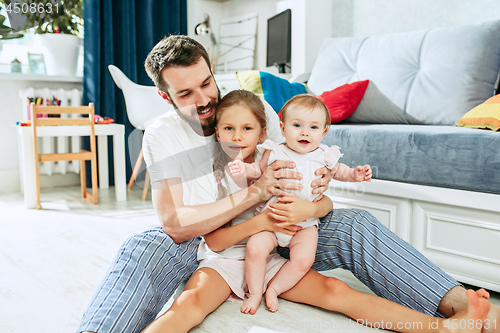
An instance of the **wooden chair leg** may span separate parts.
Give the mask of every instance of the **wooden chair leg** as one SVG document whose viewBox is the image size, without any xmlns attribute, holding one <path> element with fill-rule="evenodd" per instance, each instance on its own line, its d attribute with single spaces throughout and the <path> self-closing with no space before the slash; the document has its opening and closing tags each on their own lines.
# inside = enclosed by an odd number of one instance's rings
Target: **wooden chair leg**
<svg viewBox="0 0 500 333">
<path fill-rule="evenodd" d="M 36 182 L 36 208 L 37 210 L 41 210 L 40 195 L 40 186 L 39 177 L 38 162 L 39 161 L 35 160 L 36 168 L 36 176 L 35 174 Z"/>
<path fill-rule="evenodd" d="M 86 171 L 85 160 L 81 160 L 80 176 L 81 180 L 81 190 L 82 198 L 86 198 Z"/>
<path fill-rule="evenodd" d="M 92 201 L 96 206 L 98 203 L 98 189 L 97 170 L 97 162 L 95 159 L 91 161 L 92 184 Z"/>
<path fill-rule="evenodd" d="M 36 196 L 36 208 L 37 210 L 41 210 L 40 195 L 40 190 L 39 169 L 39 161 L 38 148 L 38 144 L 36 130 L 36 124 L 34 120 L 32 130 L 33 130 L 34 148 L 34 152 L 35 170 L 35 174 Z M 34 114 L 32 105 L 31 108 L 32 117 L 36 117 Z"/>
<path fill-rule="evenodd" d="M 141 149 L 139 155 L 136 162 L 131 176 L 128 185 L 128 189 L 131 189 L 137 176 L 137 175 L 142 164 L 143 155 L 143 151 L 141 147 Z"/>
<path fill-rule="evenodd" d="M 146 172 L 144 186 L 142 198 L 142 199 L 144 202 L 147 198 L 148 191 L 149 187 L 150 179 L 149 173 L 146 169 Z"/>
</svg>

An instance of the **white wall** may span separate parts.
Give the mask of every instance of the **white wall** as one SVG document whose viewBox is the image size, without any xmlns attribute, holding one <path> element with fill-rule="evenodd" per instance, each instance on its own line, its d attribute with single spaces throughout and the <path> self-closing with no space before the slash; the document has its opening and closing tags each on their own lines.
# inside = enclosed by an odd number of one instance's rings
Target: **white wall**
<svg viewBox="0 0 500 333">
<path fill-rule="evenodd" d="M 210 14 L 211 24 L 217 40 L 220 32 L 220 23 L 223 18 L 241 15 L 242 14 L 254 12 L 258 14 L 257 38 L 255 64 L 254 68 L 277 73 L 277 70 L 273 67 L 266 68 L 266 51 L 267 29 L 267 19 L 278 13 L 277 6 L 278 0 L 234 0 L 222 2 L 206 0 L 188 0 L 188 35 L 198 41 L 207 49 L 212 45 L 208 36 L 195 36 L 194 29 L 197 24 L 203 21 L 203 17 L 204 13 Z"/>
<path fill-rule="evenodd" d="M 232 0 L 223 2 L 204 0 L 188 0 L 188 17 L 189 35 L 194 37 L 194 26 L 202 21 L 204 12 L 209 13 L 217 36 L 221 18 L 252 12 L 257 12 L 259 16 L 255 69 L 277 73 L 275 67 L 266 67 L 266 47 L 267 19 L 288 7 L 292 9 L 292 74 L 311 71 L 315 56 L 324 37 L 336 37 L 367 36 L 427 29 L 438 27 L 479 23 L 500 18 L 500 2 L 496 0 L 287 0 L 283 1 L 271 0 Z M 210 40 L 206 35 L 196 37 L 206 47 L 210 47 Z"/>
<path fill-rule="evenodd" d="M 292 76 L 296 76 L 311 71 L 318 52 L 324 39 L 332 36 L 332 6 L 333 4 L 331 0 L 292 0 Z"/>
<path fill-rule="evenodd" d="M 277 3 L 280 1 L 274 0 L 255 0 L 251 1 L 245 0 L 231 0 L 223 3 L 222 10 L 222 16 L 225 17 L 237 16 L 246 13 L 257 13 L 258 19 L 256 49 L 256 55 L 254 63 L 254 68 L 260 70 L 265 70 L 270 72 L 277 73 L 276 67 L 266 67 L 267 31 L 267 19 L 277 14 Z"/>
<path fill-rule="evenodd" d="M 420 30 L 441 27 L 479 23 L 496 19 L 500 19 L 500 2 L 496 0 L 334 0 L 334 6 L 333 10 L 334 24 L 333 36 L 352 36 L 359 37 Z"/>
<path fill-rule="evenodd" d="M 204 21 L 204 15 L 207 14 L 210 16 L 210 24 L 217 41 L 218 41 L 220 23 L 222 18 L 222 3 L 217 1 L 197 0 L 187 0 L 187 12 L 188 36 L 200 42 L 208 51 L 209 55 L 217 50 L 212 50 L 211 40 L 209 35 L 195 35 L 195 29 L 196 25 Z"/>
</svg>

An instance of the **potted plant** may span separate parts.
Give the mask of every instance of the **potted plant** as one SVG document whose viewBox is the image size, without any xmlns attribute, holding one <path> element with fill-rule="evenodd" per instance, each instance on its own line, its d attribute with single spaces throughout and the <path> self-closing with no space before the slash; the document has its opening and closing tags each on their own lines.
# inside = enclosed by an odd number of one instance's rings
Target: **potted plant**
<svg viewBox="0 0 500 333">
<path fill-rule="evenodd" d="M 48 75 L 75 75 L 77 66 L 79 52 L 81 44 L 81 38 L 83 35 L 82 0 L 3 0 L 4 8 L 8 13 L 12 28 L 16 31 L 35 28 L 35 45 L 40 48 L 40 52 L 43 53 Z"/>
<path fill-rule="evenodd" d="M 0 15 L 0 40 L 14 39 L 23 37 L 23 34 L 19 33 L 13 32 L 11 27 L 4 25 L 4 22 L 6 17 L 2 15 Z M 1 46 L 0 49 L 1 51 Z"/>
</svg>

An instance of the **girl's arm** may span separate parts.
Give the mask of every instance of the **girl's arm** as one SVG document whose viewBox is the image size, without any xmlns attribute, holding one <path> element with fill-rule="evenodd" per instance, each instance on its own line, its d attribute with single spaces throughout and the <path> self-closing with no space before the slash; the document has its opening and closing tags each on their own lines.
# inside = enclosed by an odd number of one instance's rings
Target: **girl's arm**
<svg viewBox="0 0 500 333">
<path fill-rule="evenodd" d="M 205 241 L 212 251 L 219 252 L 258 232 L 266 230 L 271 231 L 278 231 L 290 235 L 294 235 L 296 231 L 301 230 L 300 226 L 279 227 L 274 225 L 277 221 L 268 215 L 268 209 L 250 219 L 247 220 L 234 226 L 225 228 L 223 227 L 205 235 L 204 236 Z"/>
<path fill-rule="evenodd" d="M 230 170 L 234 177 L 236 176 L 245 174 L 247 179 L 252 180 L 260 178 L 264 171 L 267 167 L 267 163 L 270 155 L 271 150 L 266 150 L 263 155 L 262 159 L 258 162 L 252 163 L 245 163 L 240 160 L 234 160 L 228 164 Z"/>
<path fill-rule="evenodd" d="M 372 175 L 372 171 L 369 165 L 362 166 L 358 166 L 353 169 L 342 163 L 337 163 L 337 164 L 332 171 L 332 178 L 339 181 L 350 182 L 358 182 L 367 181 L 367 182 L 371 181 Z"/>
<path fill-rule="evenodd" d="M 273 218 L 284 223 L 279 223 L 278 226 L 284 227 L 304 221 L 308 218 L 315 217 L 322 217 L 328 214 L 333 208 L 333 204 L 330 198 L 323 195 L 322 199 L 316 202 L 310 202 L 294 197 L 284 197 L 278 198 L 279 203 L 273 203 L 269 204 L 269 215 Z"/>
</svg>

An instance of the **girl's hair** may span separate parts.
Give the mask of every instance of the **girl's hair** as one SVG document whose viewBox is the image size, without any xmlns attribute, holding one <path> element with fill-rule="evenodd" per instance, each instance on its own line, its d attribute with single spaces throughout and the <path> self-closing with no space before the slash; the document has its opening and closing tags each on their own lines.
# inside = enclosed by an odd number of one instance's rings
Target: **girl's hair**
<svg viewBox="0 0 500 333">
<path fill-rule="evenodd" d="M 266 118 L 266 114 L 264 105 L 259 97 L 255 94 L 246 90 L 234 90 L 223 97 L 220 101 L 215 111 L 216 128 L 217 126 L 222 114 L 230 107 L 239 105 L 248 108 L 256 118 L 260 125 L 262 130 L 265 128 L 267 123 Z M 221 184 L 224 178 L 225 167 L 227 163 L 226 158 L 226 154 L 223 150 L 220 144 L 216 144 L 213 168 L 218 190 L 218 201 L 228 195 L 227 188 Z"/>
<path fill-rule="evenodd" d="M 286 113 L 290 106 L 294 106 L 296 105 L 302 107 L 307 110 L 311 111 L 315 108 L 319 108 L 324 110 L 326 119 L 325 124 L 327 128 L 331 123 L 331 118 L 329 110 L 322 100 L 315 96 L 310 94 L 300 94 L 296 95 L 286 102 L 279 112 L 281 116 L 282 121 L 284 122 Z"/>
</svg>

